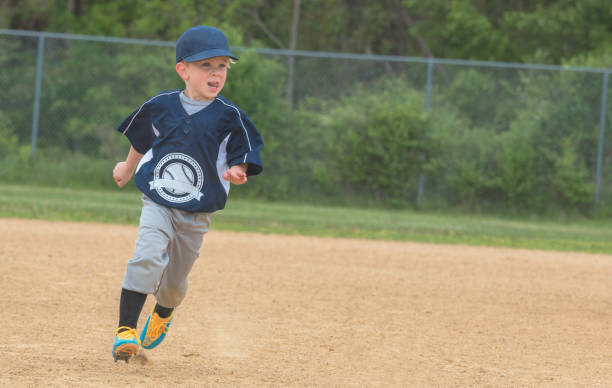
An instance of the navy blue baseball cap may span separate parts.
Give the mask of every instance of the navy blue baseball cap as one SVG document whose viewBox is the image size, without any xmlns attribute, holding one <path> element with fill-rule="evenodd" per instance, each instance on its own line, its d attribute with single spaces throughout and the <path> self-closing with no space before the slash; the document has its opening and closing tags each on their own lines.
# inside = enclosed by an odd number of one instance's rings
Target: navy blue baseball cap
<svg viewBox="0 0 612 388">
<path fill-rule="evenodd" d="M 206 26 L 197 26 L 188 29 L 178 39 L 176 45 L 176 62 L 184 61 L 189 62 L 193 62 L 214 57 L 226 56 L 238 61 L 238 58 L 229 51 L 228 41 L 224 33 L 220 30 L 214 27 Z"/>
</svg>

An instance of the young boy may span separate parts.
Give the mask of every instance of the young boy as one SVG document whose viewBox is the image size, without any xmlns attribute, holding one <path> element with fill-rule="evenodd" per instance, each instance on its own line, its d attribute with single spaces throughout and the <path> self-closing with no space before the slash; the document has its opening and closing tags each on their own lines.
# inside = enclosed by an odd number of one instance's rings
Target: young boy
<svg viewBox="0 0 612 388">
<path fill-rule="evenodd" d="M 176 308 L 184 299 L 187 288 L 187 277 L 198 256 L 203 237 L 208 230 L 212 214 L 225 206 L 230 184 L 245 184 L 248 176 L 260 173 L 263 168 L 259 153 L 264 144 L 257 130 L 245 113 L 219 94 L 223 87 L 231 60 L 239 60 L 229 50 L 227 38 L 219 29 L 207 26 L 196 26 L 185 31 L 178 40 L 176 46 L 176 71 L 185 83 L 185 89 L 163 92 L 148 100 L 122 122 L 118 129 L 130 140 L 131 146 L 126 160 L 117 164 L 113 171 L 113 177 L 119 187 L 125 186 L 135 172 L 135 183 L 142 192 L 143 205 L 134 254 L 127 264 L 120 300 L 119 321 L 112 352 L 114 359 L 128 361 L 141 348 L 152 349 L 161 343 L 167 333 Z M 136 331 L 137 322 L 148 294 L 154 294 L 157 302 L 139 337 Z"/>
</svg>

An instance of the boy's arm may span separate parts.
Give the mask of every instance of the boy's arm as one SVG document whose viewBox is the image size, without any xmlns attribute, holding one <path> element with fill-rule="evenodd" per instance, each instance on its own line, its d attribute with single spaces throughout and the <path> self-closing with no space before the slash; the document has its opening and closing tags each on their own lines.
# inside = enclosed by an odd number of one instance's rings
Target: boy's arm
<svg viewBox="0 0 612 388">
<path fill-rule="evenodd" d="M 113 178 L 119 187 L 122 187 L 129 182 L 138 164 L 144 155 L 136 151 L 133 146 L 131 146 L 126 160 L 121 162 L 117 163 L 113 170 Z"/>
<path fill-rule="evenodd" d="M 263 146 L 263 141 L 255 126 L 245 113 L 238 109 L 238 113 L 230 124 L 232 133 L 229 139 L 226 147 L 227 155 L 227 163 L 231 168 L 237 165 L 242 165 L 246 167 L 245 173 L 248 176 L 260 174 L 263 169 L 263 165 L 260 156 L 260 152 Z M 241 179 L 242 184 L 247 181 Z"/>
<path fill-rule="evenodd" d="M 247 179 L 247 175 L 246 172 L 248 167 L 248 163 L 240 163 L 242 164 L 235 165 L 229 168 L 222 176 L 222 178 L 234 184 L 238 185 L 246 183 Z"/>
</svg>

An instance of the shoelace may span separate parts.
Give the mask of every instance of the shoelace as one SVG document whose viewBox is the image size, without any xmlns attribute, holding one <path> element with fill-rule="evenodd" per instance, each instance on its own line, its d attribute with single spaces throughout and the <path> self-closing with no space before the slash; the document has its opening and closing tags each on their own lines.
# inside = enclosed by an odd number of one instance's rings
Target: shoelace
<svg viewBox="0 0 612 388">
<path fill-rule="evenodd" d="M 117 328 L 117 332 L 116 334 L 118 338 L 123 340 L 135 338 L 140 344 L 136 329 L 124 326 Z M 123 329 L 127 329 L 121 332 L 119 331 Z"/>
<path fill-rule="evenodd" d="M 168 323 L 171 317 L 165 318 L 161 318 L 158 314 L 155 313 L 151 315 L 151 320 L 148 332 L 151 334 L 146 339 L 153 338 L 159 338 L 162 334 L 166 334 L 168 331 L 167 323 Z"/>
</svg>

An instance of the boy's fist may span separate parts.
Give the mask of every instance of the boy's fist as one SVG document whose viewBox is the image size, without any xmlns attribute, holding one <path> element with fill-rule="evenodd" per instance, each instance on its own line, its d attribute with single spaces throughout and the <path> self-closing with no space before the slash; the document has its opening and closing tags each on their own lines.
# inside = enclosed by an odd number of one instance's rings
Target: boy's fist
<svg viewBox="0 0 612 388">
<path fill-rule="evenodd" d="M 133 171 L 125 161 L 116 164 L 113 170 L 113 178 L 119 187 L 122 187 L 130 181 Z"/>
<path fill-rule="evenodd" d="M 238 185 L 246 183 L 247 179 L 246 170 L 248 166 L 244 163 L 239 165 L 235 165 L 228 169 L 222 176 L 222 178 L 234 184 Z"/>
</svg>

